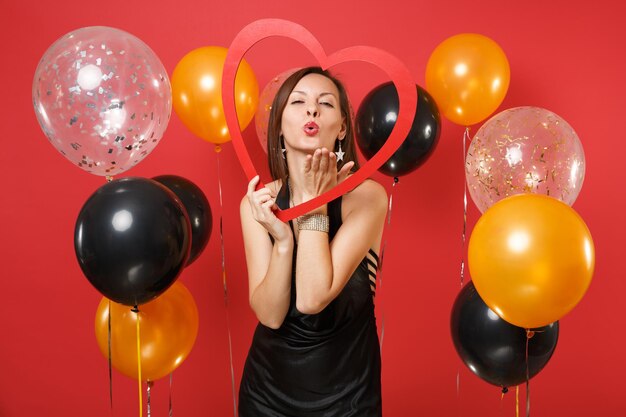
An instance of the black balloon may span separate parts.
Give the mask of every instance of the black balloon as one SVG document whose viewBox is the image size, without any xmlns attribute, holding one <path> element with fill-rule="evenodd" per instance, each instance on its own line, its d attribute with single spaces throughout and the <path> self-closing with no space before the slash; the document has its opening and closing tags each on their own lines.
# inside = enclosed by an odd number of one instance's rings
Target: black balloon
<svg viewBox="0 0 626 417">
<path fill-rule="evenodd" d="M 441 127 L 439 111 L 434 100 L 424 89 L 416 85 L 418 96 L 417 111 L 410 132 L 402 144 L 385 164 L 379 168 L 380 172 L 393 177 L 405 175 L 413 171 L 423 164 L 433 152 L 440 136 Z M 394 84 L 390 82 L 378 86 L 365 97 L 359 107 L 355 120 L 355 132 L 358 146 L 363 154 L 368 160 L 382 148 L 394 127 L 399 110 L 398 97 Z"/>
<path fill-rule="evenodd" d="M 167 289 L 176 279 L 184 267 L 189 255 L 191 231 L 184 208 L 174 194 L 164 186 L 152 180 L 141 178 L 125 178 L 110 182 L 100 188 L 89 198 L 80 211 L 76 224 L 74 240 L 76 256 L 83 272 L 92 285 L 106 297 L 116 302 L 131 306 L 142 304 L 155 298 Z"/>
<path fill-rule="evenodd" d="M 190 221 L 192 234 L 191 249 L 187 265 L 191 264 L 203 251 L 207 244 L 212 230 L 212 212 L 208 200 L 200 188 L 192 182 L 182 177 L 173 175 L 164 175 L 152 178 L 164 185 L 176 194 L 181 201 L 188 215 Z"/>
<path fill-rule="evenodd" d="M 508 387 L 518 385 L 526 381 L 526 353 L 527 333 L 525 329 L 513 325 L 503 320 L 485 304 L 475 289 L 474 285 L 470 282 L 461 290 L 453 306 L 451 318 L 451 332 L 454 345 L 460 357 L 472 372 L 487 382 L 502 387 Z M 548 362 L 554 351 L 558 340 L 559 324 L 556 322 L 539 329 L 534 329 L 534 334 L 528 340 L 528 373 L 530 379 L 540 372 Z"/>
</svg>

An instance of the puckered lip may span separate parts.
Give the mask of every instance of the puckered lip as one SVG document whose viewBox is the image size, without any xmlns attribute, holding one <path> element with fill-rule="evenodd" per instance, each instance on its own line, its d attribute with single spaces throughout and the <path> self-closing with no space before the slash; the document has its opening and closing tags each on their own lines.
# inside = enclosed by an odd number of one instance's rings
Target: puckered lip
<svg viewBox="0 0 626 417">
<path fill-rule="evenodd" d="M 309 136 L 313 136 L 317 134 L 319 131 L 319 127 L 315 122 L 311 121 L 311 122 L 306 123 L 303 128 L 304 132 Z"/>
</svg>

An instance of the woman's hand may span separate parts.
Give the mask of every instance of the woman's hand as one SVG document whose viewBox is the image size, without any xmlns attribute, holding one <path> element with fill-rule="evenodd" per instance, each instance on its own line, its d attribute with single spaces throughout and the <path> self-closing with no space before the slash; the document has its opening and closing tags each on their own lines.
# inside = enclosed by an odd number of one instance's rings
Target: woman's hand
<svg viewBox="0 0 626 417">
<path fill-rule="evenodd" d="M 249 201 L 253 217 L 260 224 L 273 236 L 276 241 L 283 242 L 292 238 L 291 230 L 288 225 L 277 218 L 273 211 L 279 207 L 276 204 L 276 193 L 269 188 L 265 187 L 259 190 L 255 191 L 256 186 L 260 180 L 258 174 L 248 184 L 247 196 Z"/>
<path fill-rule="evenodd" d="M 307 201 L 318 196 L 331 189 L 346 179 L 350 172 L 350 170 L 354 165 L 353 161 L 346 162 L 339 172 L 337 172 L 337 162 L 335 153 L 329 152 L 327 148 L 316 149 L 313 155 L 307 155 L 304 168 L 303 201 Z"/>
</svg>

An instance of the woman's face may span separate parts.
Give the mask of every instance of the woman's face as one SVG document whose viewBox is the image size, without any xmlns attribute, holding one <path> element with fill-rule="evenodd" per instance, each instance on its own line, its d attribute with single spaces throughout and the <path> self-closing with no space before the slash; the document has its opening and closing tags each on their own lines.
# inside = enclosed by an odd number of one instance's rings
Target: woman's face
<svg viewBox="0 0 626 417">
<path fill-rule="evenodd" d="M 282 115 L 281 130 L 287 149 L 298 150 L 307 153 L 313 153 L 315 149 L 325 147 L 333 152 L 336 138 L 342 139 L 345 137 L 346 125 L 341 112 L 338 88 L 331 80 L 321 74 L 307 74 L 295 86 L 288 99 Z"/>
</svg>

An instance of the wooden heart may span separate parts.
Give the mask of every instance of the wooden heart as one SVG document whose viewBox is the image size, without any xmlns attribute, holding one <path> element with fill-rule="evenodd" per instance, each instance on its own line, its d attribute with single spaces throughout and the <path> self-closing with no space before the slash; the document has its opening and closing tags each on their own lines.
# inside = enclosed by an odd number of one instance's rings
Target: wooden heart
<svg viewBox="0 0 626 417">
<path fill-rule="evenodd" d="M 360 61 L 369 63 L 379 68 L 389 76 L 397 89 L 399 100 L 399 110 L 395 126 L 384 146 L 354 174 L 330 190 L 315 198 L 291 208 L 277 211 L 276 216 L 284 222 L 302 215 L 348 192 L 369 177 L 392 156 L 410 132 L 417 106 L 417 92 L 411 74 L 401 61 L 383 50 L 366 46 L 356 46 L 343 49 L 328 56 L 315 37 L 301 25 L 283 19 L 262 19 L 251 23 L 242 29 L 234 39 L 229 49 L 224 66 L 222 81 L 222 96 L 226 121 L 235 151 L 249 181 L 258 174 L 246 148 L 236 114 L 234 85 L 237 69 L 246 52 L 261 40 L 275 36 L 293 39 L 308 49 L 317 60 L 322 68 L 327 69 L 342 62 Z M 259 189 L 265 186 L 259 183 Z"/>
</svg>

